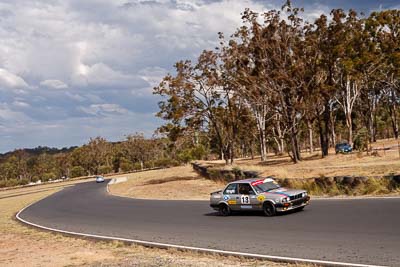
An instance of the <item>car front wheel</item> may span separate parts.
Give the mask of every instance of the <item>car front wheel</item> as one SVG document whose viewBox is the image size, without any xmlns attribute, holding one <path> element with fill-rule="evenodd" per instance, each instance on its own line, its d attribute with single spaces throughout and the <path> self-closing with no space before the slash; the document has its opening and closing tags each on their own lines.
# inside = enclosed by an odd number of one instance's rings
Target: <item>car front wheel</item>
<svg viewBox="0 0 400 267">
<path fill-rule="evenodd" d="M 221 216 L 229 216 L 231 214 L 231 210 L 228 205 L 224 204 L 220 204 L 219 207 L 219 212 Z"/>
<path fill-rule="evenodd" d="M 265 215 L 265 216 L 270 217 L 275 215 L 276 214 L 276 210 L 274 205 L 273 204 L 269 202 L 265 202 L 263 206 L 263 211 Z"/>
</svg>

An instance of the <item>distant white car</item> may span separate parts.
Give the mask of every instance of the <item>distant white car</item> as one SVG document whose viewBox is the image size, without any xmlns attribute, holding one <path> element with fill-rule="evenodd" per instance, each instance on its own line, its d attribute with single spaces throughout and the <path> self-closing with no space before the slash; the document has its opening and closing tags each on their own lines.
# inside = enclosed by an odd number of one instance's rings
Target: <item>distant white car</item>
<svg viewBox="0 0 400 267">
<path fill-rule="evenodd" d="M 102 176 L 96 176 L 95 180 L 96 178 L 96 183 L 101 183 L 105 181 L 104 177 Z"/>
</svg>

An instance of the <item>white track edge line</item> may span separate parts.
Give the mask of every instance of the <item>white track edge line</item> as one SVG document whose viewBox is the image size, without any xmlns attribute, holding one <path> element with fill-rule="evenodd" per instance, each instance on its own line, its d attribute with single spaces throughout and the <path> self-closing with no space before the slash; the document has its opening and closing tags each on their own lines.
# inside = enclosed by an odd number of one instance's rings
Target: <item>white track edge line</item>
<svg viewBox="0 0 400 267">
<path fill-rule="evenodd" d="M 23 211 L 41 200 L 37 200 L 39 201 L 34 202 L 23 208 L 16 214 L 16 218 L 21 222 L 39 228 L 50 231 L 79 236 L 99 239 L 108 240 L 113 240 L 132 243 L 150 247 L 167 248 L 174 248 L 180 250 L 193 251 L 207 253 L 212 253 L 224 255 L 237 256 L 241 256 L 251 258 L 255 258 L 269 260 L 277 262 L 298 263 L 305 263 L 320 264 L 326 266 L 342 266 L 365 267 L 384 267 L 386 266 L 376 265 L 360 264 L 340 262 L 317 260 L 308 259 L 266 255 L 222 250 L 187 246 L 156 242 L 131 239 L 109 236 L 82 233 L 63 230 L 48 227 L 33 223 L 21 218 L 20 215 Z"/>
</svg>

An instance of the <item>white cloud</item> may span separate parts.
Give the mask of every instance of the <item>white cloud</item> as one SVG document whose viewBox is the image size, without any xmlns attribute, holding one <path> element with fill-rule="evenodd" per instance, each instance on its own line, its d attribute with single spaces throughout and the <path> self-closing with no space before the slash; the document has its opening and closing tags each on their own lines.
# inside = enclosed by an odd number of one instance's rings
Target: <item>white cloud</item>
<svg viewBox="0 0 400 267">
<path fill-rule="evenodd" d="M 57 89 L 64 89 L 68 88 L 68 85 L 63 82 L 59 80 L 45 80 L 41 82 L 40 81 L 40 85 L 48 88 Z"/>
<path fill-rule="evenodd" d="M 93 115 L 98 115 L 117 114 L 121 115 L 123 114 L 127 114 L 128 112 L 129 111 L 116 104 L 93 104 L 88 107 L 80 107 L 79 109 L 88 114 Z"/>
<path fill-rule="evenodd" d="M 17 100 L 16 99 L 13 103 L 13 104 L 15 107 L 24 108 L 30 107 L 30 104 L 27 103 L 23 101 Z"/>
<path fill-rule="evenodd" d="M 168 72 L 166 69 L 158 67 L 146 67 L 138 72 L 139 76 L 144 80 L 148 82 L 151 87 L 154 87 L 158 85 L 162 79 L 167 73 Z"/>
<path fill-rule="evenodd" d="M 20 77 L 12 73 L 5 69 L 1 68 L 0 69 L 0 86 L 6 88 L 27 88 L 28 86 L 28 84 Z"/>
</svg>

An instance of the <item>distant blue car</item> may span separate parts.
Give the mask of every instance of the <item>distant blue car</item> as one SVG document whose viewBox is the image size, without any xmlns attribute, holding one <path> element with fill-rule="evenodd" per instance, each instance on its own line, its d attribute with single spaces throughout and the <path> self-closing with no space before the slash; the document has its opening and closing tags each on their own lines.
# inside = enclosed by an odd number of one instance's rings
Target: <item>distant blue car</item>
<svg viewBox="0 0 400 267">
<path fill-rule="evenodd" d="M 336 154 L 341 153 L 348 153 L 352 152 L 353 149 L 352 148 L 350 144 L 346 143 L 338 143 L 340 144 L 336 144 L 335 149 Z"/>
<path fill-rule="evenodd" d="M 95 179 L 96 179 L 96 183 L 101 183 L 105 181 L 104 177 L 102 176 L 96 176 Z"/>
</svg>

